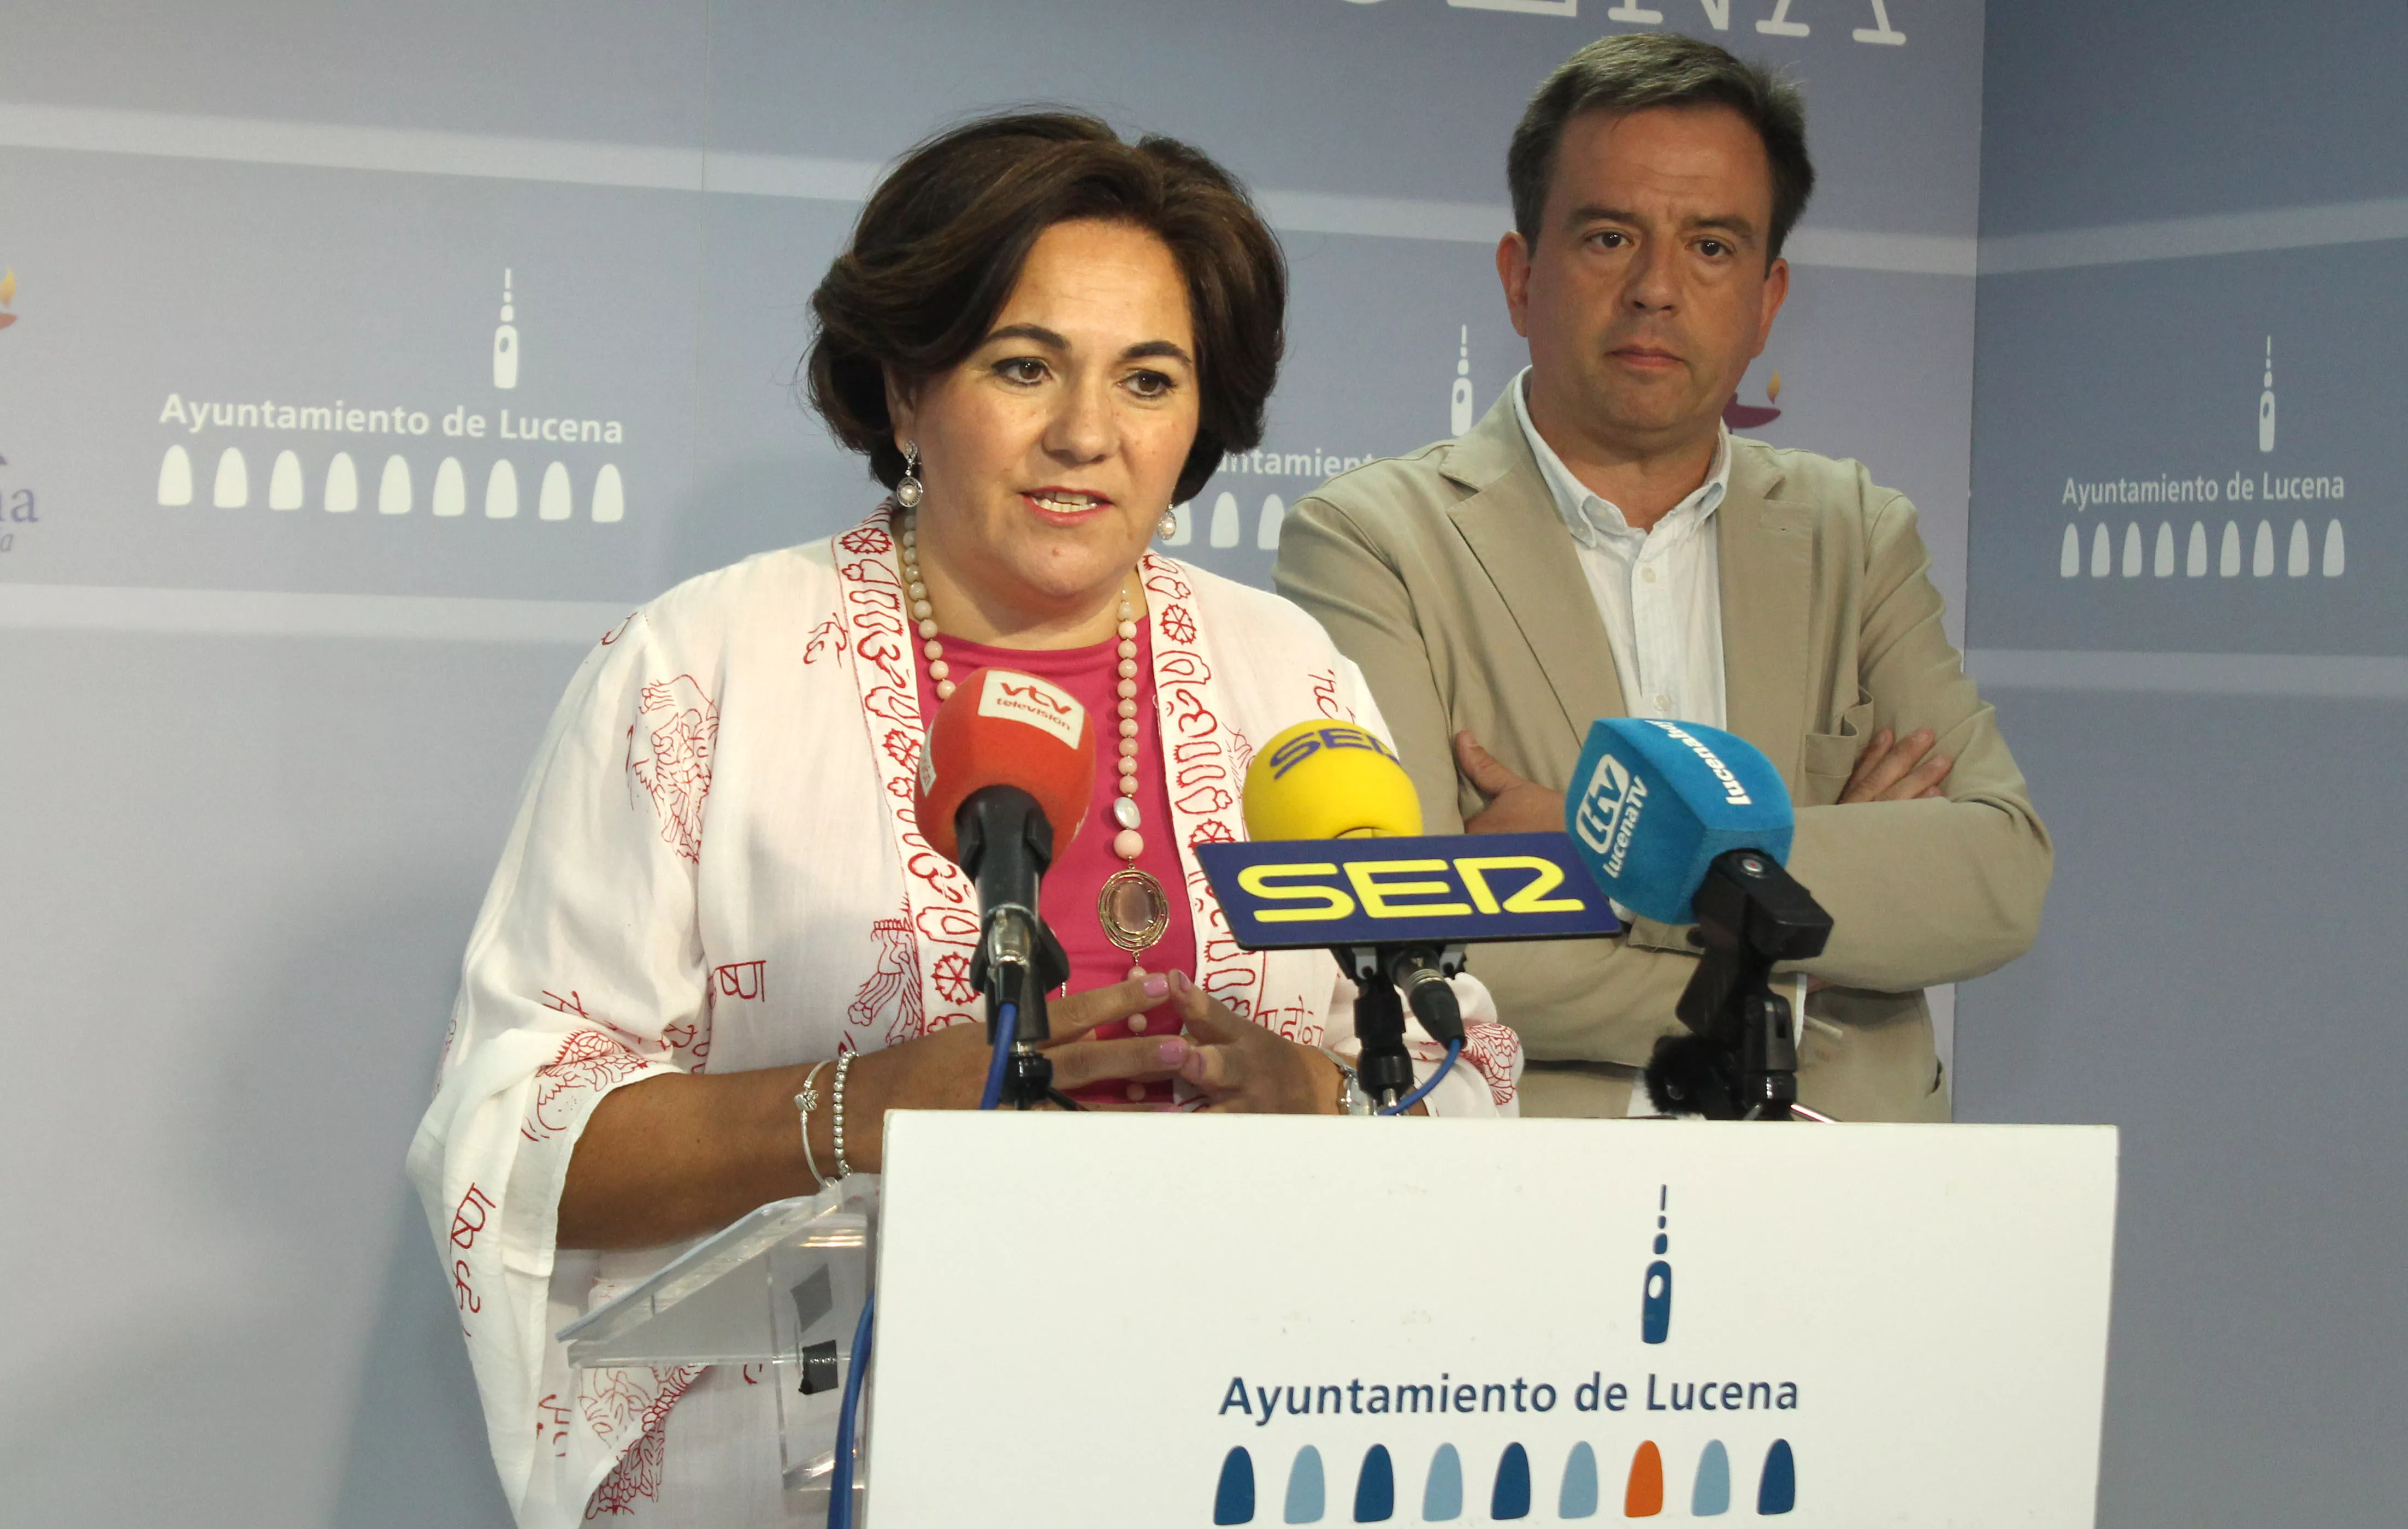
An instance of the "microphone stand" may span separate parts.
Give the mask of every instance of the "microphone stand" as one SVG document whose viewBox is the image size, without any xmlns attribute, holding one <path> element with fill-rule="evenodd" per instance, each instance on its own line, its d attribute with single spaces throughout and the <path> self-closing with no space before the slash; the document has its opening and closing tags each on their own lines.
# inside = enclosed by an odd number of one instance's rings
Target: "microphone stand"
<svg viewBox="0 0 2408 1529">
<path fill-rule="evenodd" d="M 1691 940 L 1704 950 L 1700 964 L 1678 1002 L 1677 1014 L 1691 1034 L 1660 1040 L 1646 1070 L 1645 1086 L 1659 1108 L 1676 1108 L 1725 1120 L 1777 1121 L 1829 1119 L 1797 1103 L 1792 1006 L 1770 983 L 1778 962 L 1810 959 L 1826 949 L 1833 921 L 1805 889 L 1769 855 L 1741 849 L 1714 858 L 1694 900 L 1698 925 Z"/>
<path fill-rule="evenodd" d="M 1465 947 L 1456 944 L 1440 947 L 1426 945 L 1344 946 L 1332 949 L 1339 965 L 1358 989 L 1354 1007 L 1354 1027 L 1360 1050 L 1355 1072 L 1376 1112 L 1390 1108 L 1416 1086 L 1403 1017 L 1408 1003 L 1428 1035 L 1441 1044 L 1462 1041 L 1464 1033 L 1458 1004 L 1445 979 L 1464 970 Z"/>
<path fill-rule="evenodd" d="M 1069 979 L 1068 954 L 1036 911 L 1041 877 L 1054 856 L 1053 832 L 1046 817 L 1028 794 L 1010 786 L 991 786 L 967 797 L 955 817 L 960 865 L 979 886 L 983 912 L 980 943 L 971 962 L 971 982 L 984 994 L 990 1046 L 1002 1042 L 1002 1008 L 1010 1004 L 1016 1011 L 999 1104 L 1024 1110 L 1044 1101 L 1073 1111 L 1084 1107 L 1053 1086 L 1052 1060 L 1038 1045 L 1050 1036 L 1046 993 Z"/>
</svg>

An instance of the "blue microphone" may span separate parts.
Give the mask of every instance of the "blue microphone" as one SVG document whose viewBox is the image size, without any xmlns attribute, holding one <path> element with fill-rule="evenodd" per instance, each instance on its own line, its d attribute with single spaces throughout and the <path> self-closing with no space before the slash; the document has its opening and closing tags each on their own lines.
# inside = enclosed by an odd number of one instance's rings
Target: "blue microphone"
<svg viewBox="0 0 2408 1529">
<path fill-rule="evenodd" d="M 1696 922 L 1694 898 L 1713 862 L 1727 851 L 1747 848 L 1784 864 L 1794 836 L 1794 815 L 1785 787 L 1770 759 L 1742 737 L 1718 728 L 1660 720 L 1618 718 L 1593 722 L 1567 794 L 1567 828 L 1591 878 L 1616 902 L 1649 918 L 1678 925 Z"/>
<path fill-rule="evenodd" d="M 1582 864 L 1604 892 L 1621 905 L 1664 923 L 1691 924 L 1702 957 L 1676 1008 L 1689 1034 L 1660 1040 L 1644 1079 L 1658 1109 L 1728 1119 L 1788 1120 L 1798 1116 L 1790 1006 L 1770 984 L 1775 964 L 1820 955 L 1831 933 L 1831 918 L 1783 867 L 1794 839 L 1795 815 L 1780 773 L 1760 750 L 1732 733 L 1698 724 L 1652 719 L 1603 719 L 1593 723 L 1566 796 L 1567 827 Z"/>
</svg>

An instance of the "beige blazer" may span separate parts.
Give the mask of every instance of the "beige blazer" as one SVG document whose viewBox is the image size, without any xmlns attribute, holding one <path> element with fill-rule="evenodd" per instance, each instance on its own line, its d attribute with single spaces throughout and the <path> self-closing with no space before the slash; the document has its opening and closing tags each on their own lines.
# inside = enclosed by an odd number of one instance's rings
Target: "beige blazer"
<svg viewBox="0 0 2408 1529">
<path fill-rule="evenodd" d="M 1912 504 L 1872 484 L 1861 465 L 1734 437 L 1730 488 L 1716 514 L 1728 724 L 1778 765 L 1799 808 L 1791 868 L 1835 919 L 1828 951 L 1803 968 L 1828 983 L 1810 1000 L 1799 1081 L 1803 1101 L 1849 1120 L 1943 1120 L 1946 1105 L 1923 987 L 1990 972 L 2030 947 L 2051 873 L 2052 847 L 1997 725 L 1947 638 Z M 1506 396 L 1467 436 L 1343 474 L 1297 504 L 1283 527 L 1276 586 L 1313 614 L 1365 675 L 1419 790 L 1428 833 L 1455 833 L 1482 800 L 1454 769 L 1449 739 L 1468 728 L 1507 766 L 1551 788 L 1565 789 L 1592 719 L 1627 714 L 1607 635 L 1567 530 Z M 1644 1065 L 1657 1037 L 1679 1029 L 1673 1007 L 1696 963 L 1684 931 L 1641 920 L 1624 939 L 1481 948 L 1472 962 L 1534 1059 Z M 1864 741 L 1884 726 L 1903 734 L 1927 725 L 1956 762 L 1942 800 L 1834 806 Z"/>
</svg>

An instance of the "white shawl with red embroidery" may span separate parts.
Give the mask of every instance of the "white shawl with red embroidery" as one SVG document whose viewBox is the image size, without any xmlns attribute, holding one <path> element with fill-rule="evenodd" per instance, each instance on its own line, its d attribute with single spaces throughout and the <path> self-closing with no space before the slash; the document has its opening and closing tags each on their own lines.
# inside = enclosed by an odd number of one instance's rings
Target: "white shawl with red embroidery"
<svg viewBox="0 0 2408 1529">
<path fill-rule="evenodd" d="M 919 835 L 910 803 L 923 732 L 894 550 L 883 514 L 832 540 L 762 555 L 681 586 L 632 616 L 590 653 L 554 715 L 470 941 L 438 1086 L 408 1160 L 451 1280 L 502 1482 L 523 1526 L 553 1525 L 643 1507 L 659 1482 L 668 1411 L 699 1370 L 570 1371 L 553 1331 L 664 1264 L 677 1249 L 601 1254 L 554 1250 L 556 1202 L 578 1133 L 606 1093 L 657 1069 L 739 1071 L 879 1048 L 973 1018 L 968 963 L 978 925 L 974 888 Z M 1248 953 L 1235 947 L 1191 846 L 1242 836 L 1240 787 L 1255 742 L 1311 716 L 1348 717 L 1385 731 L 1358 673 L 1311 619 L 1283 600 L 1162 557 L 1141 565 L 1154 623 L 1153 662 L 1174 821 L 1197 928 L 1200 984 L 1236 1011 L 1301 1042 L 1351 1048 L 1347 991 L 1322 952 Z M 1521 1055 L 1476 984 L 1467 983 L 1468 1060 L 1429 1099 L 1437 1114 L 1512 1113 Z"/>
</svg>

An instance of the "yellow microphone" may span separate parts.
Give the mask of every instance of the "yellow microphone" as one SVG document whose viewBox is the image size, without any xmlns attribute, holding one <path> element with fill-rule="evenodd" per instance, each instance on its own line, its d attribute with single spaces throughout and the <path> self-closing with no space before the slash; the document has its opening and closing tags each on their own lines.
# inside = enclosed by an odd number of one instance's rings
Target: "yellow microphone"
<svg viewBox="0 0 2408 1529">
<path fill-rule="evenodd" d="M 1354 723 L 1324 720 L 1298 723 L 1277 734 L 1254 758 L 1247 771 L 1243 792 L 1243 811 L 1249 836 L 1254 840 L 1319 839 L 1361 836 L 1416 836 L 1422 833 L 1423 822 L 1415 787 L 1396 756 L 1375 734 Z"/>
</svg>

